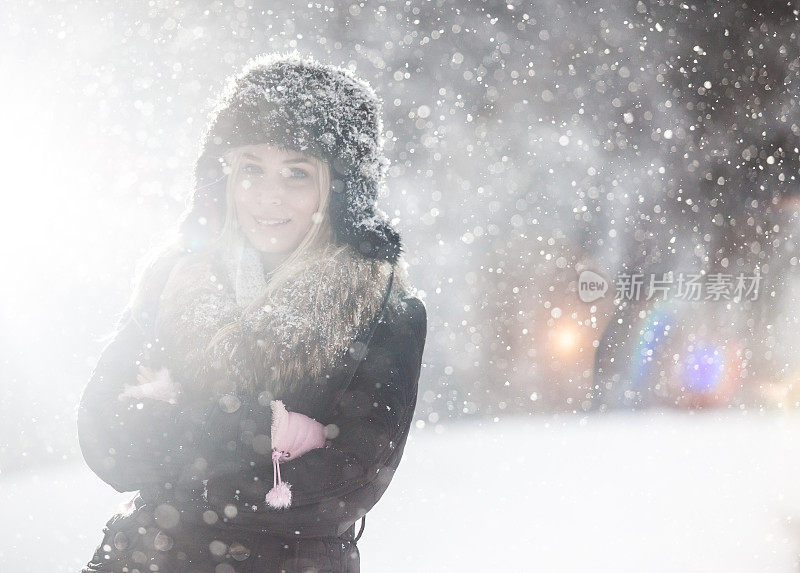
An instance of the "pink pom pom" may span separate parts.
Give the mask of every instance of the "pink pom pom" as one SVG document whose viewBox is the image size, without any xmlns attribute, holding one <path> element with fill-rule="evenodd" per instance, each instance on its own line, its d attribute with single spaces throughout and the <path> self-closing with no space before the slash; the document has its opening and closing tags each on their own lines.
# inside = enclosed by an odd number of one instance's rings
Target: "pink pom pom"
<svg viewBox="0 0 800 573">
<path fill-rule="evenodd" d="M 271 489 L 266 496 L 266 503 L 274 508 L 287 508 L 291 503 L 291 484 L 285 482 L 281 482 Z"/>
<path fill-rule="evenodd" d="M 272 400 L 271 407 L 273 416 L 271 430 L 273 473 L 274 477 L 273 488 L 266 494 L 266 503 L 273 508 L 285 508 L 291 505 L 292 496 L 290 490 L 291 484 L 283 481 L 281 476 L 280 467 L 281 462 L 298 458 L 310 450 L 325 447 L 325 426 L 308 416 L 294 412 L 289 412 L 281 400 Z"/>
</svg>

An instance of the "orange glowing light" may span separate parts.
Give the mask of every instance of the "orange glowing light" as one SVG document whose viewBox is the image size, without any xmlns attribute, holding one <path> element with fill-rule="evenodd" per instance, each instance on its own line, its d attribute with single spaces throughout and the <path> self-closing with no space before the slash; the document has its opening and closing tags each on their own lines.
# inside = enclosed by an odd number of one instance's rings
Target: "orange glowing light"
<svg viewBox="0 0 800 573">
<path fill-rule="evenodd" d="M 556 348 L 561 354 L 574 352 L 578 338 L 578 334 L 574 328 L 570 326 L 560 326 L 555 335 L 554 340 Z"/>
</svg>

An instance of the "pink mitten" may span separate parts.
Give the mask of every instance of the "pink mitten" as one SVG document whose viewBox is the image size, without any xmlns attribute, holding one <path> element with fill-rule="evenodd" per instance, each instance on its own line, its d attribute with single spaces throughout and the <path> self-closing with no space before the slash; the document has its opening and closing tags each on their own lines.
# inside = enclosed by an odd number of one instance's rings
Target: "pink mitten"
<svg viewBox="0 0 800 573">
<path fill-rule="evenodd" d="M 148 367 L 141 365 L 137 377 L 138 385 L 131 385 L 125 384 L 123 392 L 118 396 L 121 398 L 132 398 L 136 399 L 149 398 L 175 404 L 180 390 L 180 386 L 172 380 L 169 370 L 165 366 L 156 371 Z"/>
<path fill-rule="evenodd" d="M 281 400 L 272 400 L 271 405 L 273 419 L 271 428 L 272 454 L 274 477 L 273 487 L 266 496 L 266 502 L 271 506 L 277 508 L 288 507 L 291 503 L 291 483 L 282 481 L 280 473 L 280 462 L 298 458 L 310 450 L 323 447 L 326 439 L 325 426 L 312 418 L 302 414 L 288 411 Z"/>
</svg>

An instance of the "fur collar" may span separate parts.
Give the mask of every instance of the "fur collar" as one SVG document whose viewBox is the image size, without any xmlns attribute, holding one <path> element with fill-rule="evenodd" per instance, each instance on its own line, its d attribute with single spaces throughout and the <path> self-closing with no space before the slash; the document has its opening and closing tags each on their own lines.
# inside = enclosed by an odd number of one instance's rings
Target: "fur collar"
<svg viewBox="0 0 800 573">
<path fill-rule="evenodd" d="M 273 398 L 281 398 L 315 384 L 324 384 L 326 375 L 342 360 L 358 334 L 370 325 L 379 311 L 388 287 L 392 268 L 394 273 L 387 311 L 391 316 L 409 290 L 407 265 L 401 256 L 395 264 L 360 256 L 351 245 L 332 246 L 318 253 L 306 256 L 304 263 L 286 280 L 265 277 L 256 251 L 240 243 L 227 253 L 198 256 L 176 266 L 167 281 L 156 321 L 156 334 L 164 349 L 171 367 L 185 392 L 200 397 L 234 391 L 256 395 L 265 391 Z"/>
</svg>

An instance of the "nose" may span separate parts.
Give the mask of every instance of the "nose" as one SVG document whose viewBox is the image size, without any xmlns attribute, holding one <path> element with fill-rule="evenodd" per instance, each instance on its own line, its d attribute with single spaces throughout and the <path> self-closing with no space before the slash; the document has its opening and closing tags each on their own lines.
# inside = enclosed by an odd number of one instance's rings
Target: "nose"
<svg viewBox="0 0 800 573">
<path fill-rule="evenodd" d="M 281 205 L 283 201 L 283 188 L 278 184 L 266 181 L 264 185 L 257 189 L 256 195 L 256 199 L 258 203 L 266 205 Z"/>
<path fill-rule="evenodd" d="M 278 196 L 273 194 L 271 195 L 260 195 L 260 201 L 265 204 L 270 205 L 282 205 L 282 199 Z"/>
</svg>

